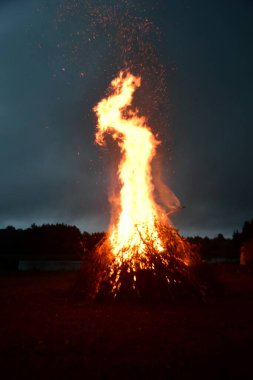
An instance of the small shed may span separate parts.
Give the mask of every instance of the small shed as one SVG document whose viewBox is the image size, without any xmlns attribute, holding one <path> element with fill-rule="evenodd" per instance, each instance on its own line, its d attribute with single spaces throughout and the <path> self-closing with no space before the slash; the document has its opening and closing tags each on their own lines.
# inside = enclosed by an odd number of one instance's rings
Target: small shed
<svg viewBox="0 0 253 380">
<path fill-rule="evenodd" d="M 240 265 L 245 266 L 253 266 L 253 239 L 249 239 L 251 240 L 245 242 L 241 245 L 240 252 Z"/>
</svg>

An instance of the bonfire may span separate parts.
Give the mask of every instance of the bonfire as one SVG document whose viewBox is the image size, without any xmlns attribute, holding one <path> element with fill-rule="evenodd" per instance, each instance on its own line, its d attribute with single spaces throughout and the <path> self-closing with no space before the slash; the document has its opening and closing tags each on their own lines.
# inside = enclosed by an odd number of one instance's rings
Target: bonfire
<svg viewBox="0 0 253 380">
<path fill-rule="evenodd" d="M 180 295 L 191 294 L 203 292 L 203 286 L 198 279 L 194 270 L 200 260 L 197 254 L 187 240 L 180 236 L 168 216 L 168 210 L 164 210 L 155 200 L 155 192 L 152 174 L 152 161 L 156 154 L 156 149 L 160 143 L 154 135 L 145 117 L 139 115 L 139 110 L 132 107 L 134 93 L 141 85 L 141 78 L 127 71 L 121 71 L 117 77 L 111 82 L 109 95 L 103 99 L 93 108 L 97 117 L 96 144 L 105 145 L 105 135 L 110 135 L 118 145 L 121 155 L 117 173 L 120 189 L 113 203 L 111 223 L 106 236 L 89 255 L 87 271 L 87 294 L 91 299 L 120 300 L 138 299 L 149 300 L 158 300 L 171 299 Z"/>
</svg>

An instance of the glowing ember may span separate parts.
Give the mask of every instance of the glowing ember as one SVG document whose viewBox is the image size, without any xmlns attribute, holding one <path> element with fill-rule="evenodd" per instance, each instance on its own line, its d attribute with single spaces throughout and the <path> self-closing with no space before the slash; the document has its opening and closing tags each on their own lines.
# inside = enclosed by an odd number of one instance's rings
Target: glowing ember
<svg viewBox="0 0 253 380">
<path fill-rule="evenodd" d="M 155 222 L 164 220 L 166 216 L 164 211 L 155 203 L 153 195 L 153 186 L 151 172 L 151 162 L 155 154 L 156 147 L 159 143 L 152 133 L 146 122 L 145 117 L 138 116 L 138 108 L 134 111 L 130 110 L 135 90 L 141 85 L 141 78 L 135 76 L 128 72 L 120 72 L 118 77 L 111 82 L 113 92 L 108 98 L 104 98 L 94 109 L 97 115 L 98 119 L 96 138 L 97 144 L 104 144 L 103 138 L 105 133 L 111 133 L 112 137 L 117 141 L 122 153 L 122 159 L 119 166 L 118 173 L 121 185 L 119 204 L 120 209 L 116 224 L 111 226 L 110 235 L 110 242 L 112 247 L 112 251 L 118 260 L 129 260 L 137 251 L 139 255 L 143 255 L 145 251 L 145 241 L 153 241 L 154 248 L 159 252 L 164 250 L 163 244 L 158 236 Z"/>
</svg>

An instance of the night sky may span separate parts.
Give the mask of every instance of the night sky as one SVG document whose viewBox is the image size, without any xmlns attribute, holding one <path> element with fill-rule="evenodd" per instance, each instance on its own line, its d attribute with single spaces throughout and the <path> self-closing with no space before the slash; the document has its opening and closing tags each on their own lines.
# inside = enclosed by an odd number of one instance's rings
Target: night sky
<svg viewBox="0 0 253 380">
<path fill-rule="evenodd" d="M 162 164 L 165 181 L 186 207 L 172 219 L 183 235 L 202 235 L 214 236 L 220 233 L 230 237 L 235 229 L 240 229 L 244 221 L 253 217 L 253 117 L 252 96 L 253 74 L 253 0 L 194 0 L 140 1 L 134 6 L 124 1 L 89 1 L 89 8 L 85 1 L 48 0 L 0 1 L 0 162 L 1 167 L 0 188 L 0 226 L 28 227 L 32 223 L 40 224 L 61 222 L 77 225 L 80 229 L 91 232 L 105 230 L 109 222 L 110 214 L 108 200 L 109 179 L 112 174 L 110 163 L 115 152 L 109 147 L 102 149 L 94 144 L 95 117 L 91 109 L 104 95 L 110 81 L 118 72 L 120 61 L 115 53 L 116 47 L 103 30 L 97 30 L 89 11 L 93 7 L 117 4 L 115 15 L 121 17 L 127 6 L 141 18 L 151 20 L 159 29 L 159 36 L 151 39 L 156 53 L 157 61 L 164 67 L 162 88 L 168 88 L 160 94 L 159 107 L 149 107 L 149 103 L 152 96 L 152 85 L 147 92 L 147 103 L 142 96 L 141 113 L 147 113 L 152 108 L 151 126 L 157 132 L 162 143 L 158 152 Z"/>
</svg>

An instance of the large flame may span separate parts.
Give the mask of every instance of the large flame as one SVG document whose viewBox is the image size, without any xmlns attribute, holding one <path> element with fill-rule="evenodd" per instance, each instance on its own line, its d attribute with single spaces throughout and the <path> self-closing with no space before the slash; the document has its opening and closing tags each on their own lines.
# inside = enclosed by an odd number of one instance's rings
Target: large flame
<svg viewBox="0 0 253 380">
<path fill-rule="evenodd" d="M 90 256 L 89 265 L 87 271 L 90 284 L 87 289 L 87 294 L 92 298 L 96 297 L 120 299 L 172 299 L 176 293 L 184 295 L 188 288 L 193 291 L 198 287 L 198 282 L 191 270 L 191 265 L 199 261 L 192 246 L 182 237 L 172 225 L 166 213 L 155 201 L 151 166 L 159 142 L 152 132 L 145 117 L 139 115 L 138 109 L 131 108 L 135 91 L 141 86 L 141 78 L 132 74 L 128 71 L 121 71 L 118 76 L 111 83 L 110 94 L 99 102 L 94 109 L 98 119 L 96 134 L 96 142 L 102 146 L 105 142 L 105 135 L 109 134 L 117 142 L 121 152 L 121 158 L 118 168 L 118 176 L 120 187 L 117 202 L 118 207 L 114 212 L 108 234 L 96 247 Z M 160 186 L 160 190 L 169 201 L 169 214 L 179 208 L 180 203 L 171 191 L 164 186 Z"/>
<path fill-rule="evenodd" d="M 155 155 L 157 146 L 159 142 L 155 137 L 147 123 L 146 117 L 139 116 L 138 108 L 134 110 L 130 109 L 133 99 L 133 94 L 141 84 L 141 78 L 133 75 L 127 71 L 125 72 L 121 71 L 116 79 L 111 82 L 111 95 L 101 100 L 94 109 L 98 119 L 96 137 L 96 142 L 102 146 L 104 143 L 104 137 L 105 133 L 110 133 L 114 140 L 116 140 L 120 148 L 122 156 L 118 169 L 118 174 L 121 187 L 119 197 L 119 211 L 110 228 L 109 237 L 112 252 L 119 261 L 129 260 L 135 254 L 144 255 L 145 251 L 145 241 L 151 242 L 154 249 L 158 252 L 162 252 L 165 249 L 157 231 L 157 221 L 163 222 L 166 218 L 166 214 L 154 200 L 154 188 L 152 180 L 151 163 Z"/>
</svg>

